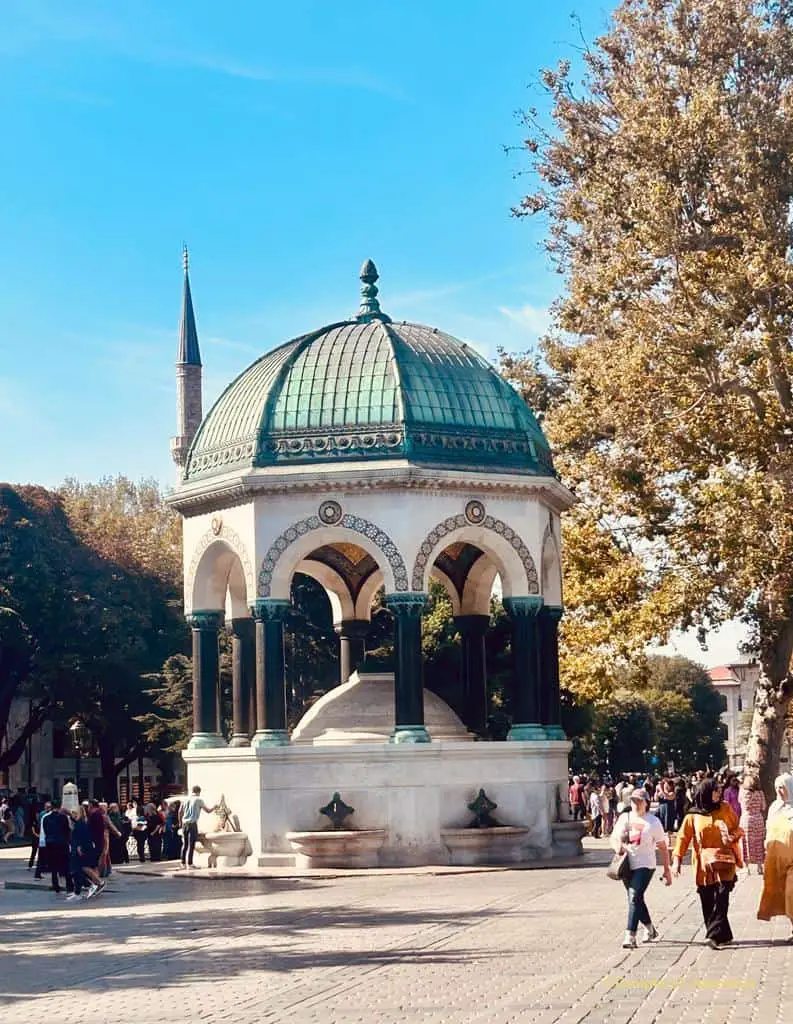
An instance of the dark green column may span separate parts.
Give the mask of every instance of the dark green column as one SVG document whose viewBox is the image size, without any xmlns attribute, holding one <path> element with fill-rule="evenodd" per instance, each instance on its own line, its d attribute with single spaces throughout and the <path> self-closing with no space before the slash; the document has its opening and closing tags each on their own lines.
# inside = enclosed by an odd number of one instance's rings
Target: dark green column
<svg viewBox="0 0 793 1024">
<path fill-rule="evenodd" d="M 340 677 L 340 683 L 344 684 L 355 671 L 359 669 L 365 658 L 365 639 L 371 625 L 368 620 L 351 619 L 343 620 L 334 627 L 339 637 Z"/>
<path fill-rule="evenodd" d="M 407 592 L 386 595 L 385 604 L 393 612 L 395 619 L 395 728 L 391 738 L 391 743 L 426 743 L 431 741 L 424 724 L 423 685 L 423 667 L 421 645 L 421 619 L 428 598 L 425 593 Z"/>
<path fill-rule="evenodd" d="M 250 745 L 255 749 L 276 745 L 285 745 L 289 743 L 287 728 L 284 651 L 284 620 L 290 608 L 290 601 L 274 599 L 259 599 L 254 609 L 255 623 L 257 728 Z"/>
<path fill-rule="evenodd" d="M 193 695 L 193 733 L 187 749 L 198 749 L 225 746 L 225 742 L 219 731 L 217 712 L 217 696 L 219 677 L 218 631 L 223 623 L 224 615 L 222 611 L 195 611 L 186 618 L 192 630 Z"/>
<path fill-rule="evenodd" d="M 513 688 L 512 699 L 513 723 L 508 736 L 508 740 L 530 740 L 545 739 L 546 735 L 540 720 L 540 694 L 539 629 L 538 614 L 543 604 L 543 597 L 535 596 L 503 598 L 503 604 L 512 620 Z"/>
<path fill-rule="evenodd" d="M 239 617 L 231 620 L 232 660 L 232 711 L 233 725 L 230 747 L 249 746 L 252 731 L 249 720 L 250 710 L 250 694 L 254 686 L 255 670 L 255 631 L 253 617 Z"/>
<path fill-rule="evenodd" d="M 566 740 L 567 738 L 561 724 L 561 714 L 558 630 L 563 611 L 561 607 L 544 605 L 539 614 L 540 660 L 540 692 L 541 698 L 540 719 L 548 738 Z"/>
<path fill-rule="evenodd" d="M 461 636 L 462 719 L 467 728 L 481 736 L 485 733 L 487 723 L 488 709 L 485 638 L 489 623 L 489 615 L 462 615 L 454 617 L 454 623 Z"/>
</svg>

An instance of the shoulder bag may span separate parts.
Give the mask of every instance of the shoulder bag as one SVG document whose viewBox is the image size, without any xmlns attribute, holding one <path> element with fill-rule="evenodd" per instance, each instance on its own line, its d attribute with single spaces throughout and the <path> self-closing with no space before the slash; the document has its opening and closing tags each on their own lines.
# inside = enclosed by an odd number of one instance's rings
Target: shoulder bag
<svg viewBox="0 0 793 1024">
<path fill-rule="evenodd" d="M 610 879 L 624 882 L 629 881 L 632 874 L 632 870 L 630 866 L 629 855 L 626 850 L 621 853 L 615 853 L 609 866 L 606 873 Z M 626 844 L 629 834 L 629 817 L 626 816 L 624 826 L 620 836 L 620 840 L 622 845 Z"/>
</svg>

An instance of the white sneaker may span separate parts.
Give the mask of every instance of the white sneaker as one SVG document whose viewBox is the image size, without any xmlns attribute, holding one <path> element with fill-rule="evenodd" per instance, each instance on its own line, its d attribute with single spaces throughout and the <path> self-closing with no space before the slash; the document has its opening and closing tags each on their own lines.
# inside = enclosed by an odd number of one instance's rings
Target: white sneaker
<svg viewBox="0 0 793 1024">
<path fill-rule="evenodd" d="M 653 923 L 648 926 L 643 925 L 643 941 L 650 942 L 655 940 L 658 938 L 659 934 Z"/>
<path fill-rule="evenodd" d="M 72 892 L 66 896 L 66 900 L 69 901 L 73 901 L 80 898 L 80 894 Z"/>
<path fill-rule="evenodd" d="M 86 899 L 92 898 L 97 892 L 99 887 L 95 884 L 92 884 L 89 888 Z"/>
<path fill-rule="evenodd" d="M 622 949 L 636 949 L 637 947 L 635 932 L 626 931 L 622 944 Z"/>
</svg>

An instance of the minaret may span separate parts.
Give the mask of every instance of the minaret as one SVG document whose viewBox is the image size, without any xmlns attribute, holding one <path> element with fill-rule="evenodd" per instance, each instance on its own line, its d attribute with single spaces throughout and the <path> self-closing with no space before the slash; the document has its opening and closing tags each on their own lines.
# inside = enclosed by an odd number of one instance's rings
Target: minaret
<svg viewBox="0 0 793 1024">
<path fill-rule="evenodd" d="M 177 398 L 177 434 L 171 441 L 172 457 L 183 474 L 189 448 L 202 420 L 202 367 L 189 279 L 189 257 L 186 245 L 183 250 L 184 280 L 183 298 L 176 366 Z"/>
</svg>

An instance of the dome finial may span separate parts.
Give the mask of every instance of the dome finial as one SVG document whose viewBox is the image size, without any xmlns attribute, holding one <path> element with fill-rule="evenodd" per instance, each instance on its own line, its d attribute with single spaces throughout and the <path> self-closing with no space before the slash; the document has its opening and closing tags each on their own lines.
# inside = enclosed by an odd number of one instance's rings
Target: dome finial
<svg viewBox="0 0 793 1024">
<path fill-rule="evenodd" d="M 361 293 L 361 304 L 355 319 L 361 322 L 369 322 L 376 319 L 390 324 L 390 318 L 382 312 L 377 297 L 379 290 L 375 283 L 380 278 L 375 264 L 371 259 L 367 259 L 362 265 L 359 275 L 362 282 Z"/>
<path fill-rule="evenodd" d="M 185 272 L 187 272 L 189 268 L 189 254 L 187 244 L 183 242 L 183 264 Z"/>
</svg>

